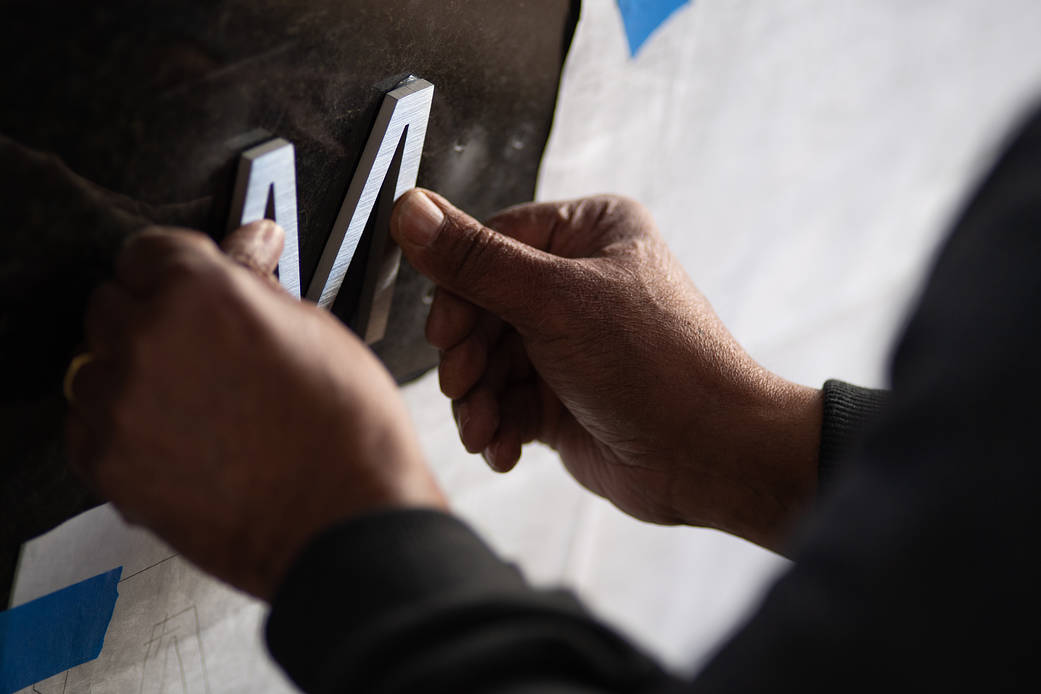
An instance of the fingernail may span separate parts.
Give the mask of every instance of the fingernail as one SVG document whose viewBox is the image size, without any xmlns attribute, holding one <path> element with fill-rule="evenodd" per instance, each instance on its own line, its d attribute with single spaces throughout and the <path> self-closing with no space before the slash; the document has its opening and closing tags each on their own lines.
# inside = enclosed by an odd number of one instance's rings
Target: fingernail
<svg viewBox="0 0 1041 694">
<path fill-rule="evenodd" d="M 405 196 L 401 203 L 399 222 L 403 235 L 410 243 L 420 246 L 429 246 L 439 233 L 445 217 L 440 208 L 433 203 L 428 196 L 421 191 L 416 191 Z"/>
<path fill-rule="evenodd" d="M 273 221 L 264 219 L 262 222 L 261 241 L 266 245 L 271 244 L 277 237 L 281 236 L 282 231 L 279 225 Z"/>
</svg>

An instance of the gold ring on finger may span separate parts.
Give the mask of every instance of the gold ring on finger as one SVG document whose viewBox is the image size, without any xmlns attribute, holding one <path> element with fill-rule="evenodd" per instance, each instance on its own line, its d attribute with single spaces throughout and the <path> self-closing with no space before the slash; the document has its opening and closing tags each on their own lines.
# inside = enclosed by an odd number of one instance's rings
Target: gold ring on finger
<svg viewBox="0 0 1041 694">
<path fill-rule="evenodd" d="M 66 401 L 71 405 L 75 405 L 75 397 L 73 389 L 75 379 L 78 373 L 82 368 L 96 359 L 95 355 L 90 352 L 84 352 L 73 357 L 65 373 L 63 384 L 63 390 Z"/>
</svg>

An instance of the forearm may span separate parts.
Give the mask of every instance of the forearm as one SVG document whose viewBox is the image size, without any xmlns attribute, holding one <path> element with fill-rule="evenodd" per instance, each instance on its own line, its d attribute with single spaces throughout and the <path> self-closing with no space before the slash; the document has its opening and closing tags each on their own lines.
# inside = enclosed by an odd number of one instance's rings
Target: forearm
<svg viewBox="0 0 1041 694">
<path fill-rule="evenodd" d="M 729 413 L 730 431 L 720 438 L 724 443 L 716 460 L 723 480 L 717 493 L 718 516 L 707 520 L 693 515 L 693 523 L 715 527 L 781 553 L 786 553 L 791 530 L 827 489 L 838 474 L 843 461 L 856 452 L 858 442 L 889 399 L 889 391 L 863 388 L 836 380 L 828 380 L 821 389 L 800 386 L 764 372 L 763 378 L 748 378 L 751 383 L 762 384 L 732 396 L 736 412 Z M 699 509 L 705 507 L 703 492 L 689 490 L 683 496 Z"/>
<path fill-rule="evenodd" d="M 817 472 L 821 433 L 823 391 L 791 383 L 775 376 L 756 398 L 749 398 L 743 425 L 733 433 L 738 442 L 732 448 L 735 459 L 730 464 L 730 469 L 740 471 L 743 476 L 736 480 L 735 488 L 744 490 L 742 502 L 735 506 L 722 529 L 777 552 L 784 553 L 790 530 L 813 504 L 818 491 Z"/>
</svg>

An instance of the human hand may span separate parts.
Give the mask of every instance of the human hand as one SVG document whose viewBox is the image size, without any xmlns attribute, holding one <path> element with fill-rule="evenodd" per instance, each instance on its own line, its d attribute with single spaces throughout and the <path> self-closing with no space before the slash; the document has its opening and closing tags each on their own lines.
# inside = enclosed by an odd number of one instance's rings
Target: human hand
<svg viewBox="0 0 1041 694">
<path fill-rule="evenodd" d="M 815 492 L 821 411 L 819 391 L 794 385 L 763 369 L 736 343 L 668 250 L 648 212 L 635 202 L 617 197 L 598 197 L 569 202 L 523 205 L 503 211 L 483 226 L 434 193 L 407 192 L 394 210 L 392 232 L 411 264 L 439 284 L 427 324 L 427 339 L 442 351 L 439 376 L 443 392 L 452 399 L 462 441 L 470 452 L 483 452 L 492 468 L 506 472 L 518 462 L 523 444 L 538 439 L 556 449 L 568 470 L 581 483 L 635 517 L 658 523 L 686 523 L 722 529 L 777 549 L 789 525 Z"/>
<path fill-rule="evenodd" d="M 93 292 L 86 318 L 87 343 L 94 359 L 76 374 L 67 425 L 70 461 L 102 496 L 112 501 L 131 522 L 148 526 L 203 569 L 261 598 L 270 598 L 291 561 L 313 534 L 337 521 L 374 508 L 401 506 L 445 507 L 445 502 L 425 464 L 394 382 L 367 348 L 327 312 L 289 298 L 271 276 L 281 251 L 283 231 L 265 220 L 239 229 L 224 242 L 227 256 L 203 234 L 175 229 L 152 229 L 129 240 L 116 263 L 115 278 Z"/>
</svg>

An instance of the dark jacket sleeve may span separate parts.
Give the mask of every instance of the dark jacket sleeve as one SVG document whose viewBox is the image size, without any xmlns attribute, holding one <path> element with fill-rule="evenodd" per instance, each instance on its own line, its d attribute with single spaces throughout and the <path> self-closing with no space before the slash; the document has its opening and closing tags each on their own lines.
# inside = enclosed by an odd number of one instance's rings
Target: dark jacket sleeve
<svg viewBox="0 0 1041 694">
<path fill-rule="evenodd" d="M 603 626 L 594 622 L 568 592 L 533 592 L 517 570 L 500 561 L 463 521 L 446 514 L 424 510 L 385 512 L 346 522 L 321 534 L 297 562 L 275 599 L 267 631 L 272 654 L 306 692 L 371 691 L 385 687 L 390 678 L 392 691 L 497 691 L 508 686 L 511 691 L 651 691 L 677 685 L 662 670 Z M 845 454 L 852 450 L 868 425 L 883 407 L 889 393 L 831 380 L 825 384 L 820 483 L 828 486 Z M 416 665 L 409 654 L 414 651 L 425 653 Z"/>
<path fill-rule="evenodd" d="M 664 691 L 679 687 L 691 692 L 864 691 L 1038 691 L 1036 621 L 1041 612 L 1041 566 L 1034 557 L 1041 543 L 1041 442 L 1037 396 L 1041 387 L 1041 118 L 1034 118 L 998 164 L 948 240 L 893 359 L 891 400 L 862 436 L 852 434 L 867 409 L 859 392 L 832 385 L 834 425 L 825 442 L 844 463 L 794 541 L 793 567 L 774 584 L 757 612 L 692 682 L 678 684 L 637 651 L 592 619 L 567 594 L 532 590 L 456 519 L 431 512 L 396 512 L 357 519 L 327 532 L 303 554 L 273 603 L 267 636 L 274 656 L 307 692 L 381 691 L 517 692 Z"/>
<path fill-rule="evenodd" d="M 569 592 L 532 590 L 516 569 L 500 560 L 460 519 L 433 510 L 387 511 L 348 521 L 323 533 L 301 555 L 274 599 L 266 630 L 270 652 L 305 692 L 638 692 L 659 690 L 670 681 L 660 667 L 606 627 L 592 619 Z"/>
<path fill-rule="evenodd" d="M 698 692 L 776 691 L 798 685 L 803 691 L 1036 691 L 1038 687 L 1036 620 L 1041 613 L 1041 571 L 1034 555 L 1041 544 L 1041 438 L 1038 434 L 1041 338 L 1041 117 L 1035 116 L 1000 160 L 940 252 L 931 277 L 892 358 L 890 399 L 882 415 L 872 424 L 802 532 L 793 553 L 794 565 L 771 590 L 758 613 L 698 677 Z"/>
<path fill-rule="evenodd" d="M 889 396 L 889 391 L 859 387 L 833 378 L 823 385 L 823 414 L 818 466 L 818 488 L 825 494 L 840 471 L 842 462 L 849 459 L 870 424 L 884 408 Z"/>
</svg>

